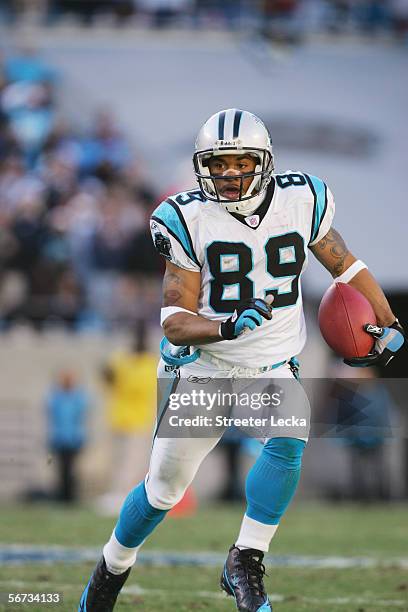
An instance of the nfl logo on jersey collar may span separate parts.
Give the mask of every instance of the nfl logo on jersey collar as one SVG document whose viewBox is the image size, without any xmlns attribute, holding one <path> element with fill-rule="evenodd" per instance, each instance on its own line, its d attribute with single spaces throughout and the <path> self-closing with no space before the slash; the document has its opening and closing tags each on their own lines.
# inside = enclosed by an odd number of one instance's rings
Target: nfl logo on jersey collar
<svg viewBox="0 0 408 612">
<path fill-rule="evenodd" d="M 245 221 L 249 226 L 254 228 L 258 226 L 260 222 L 260 216 L 256 214 L 255 215 L 251 215 L 247 217 L 245 217 Z"/>
</svg>

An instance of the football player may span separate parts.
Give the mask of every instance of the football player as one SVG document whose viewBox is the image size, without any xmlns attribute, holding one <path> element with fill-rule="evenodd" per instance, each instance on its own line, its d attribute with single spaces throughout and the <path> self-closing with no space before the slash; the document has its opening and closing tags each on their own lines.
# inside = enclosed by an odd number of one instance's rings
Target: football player
<svg viewBox="0 0 408 612">
<path fill-rule="evenodd" d="M 351 284 L 367 297 L 375 311 L 378 325 L 366 330 L 375 336 L 375 350 L 366 357 L 346 361 L 353 367 L 388 363 L 405 342 L 404 333 L 379 286 L 363 262 L 350 253 L 339 233 L 333 228 L 334 202 L 332 193 L 321 179 L 300 171 L 275 174 L 271 138 L 263 122 L 250 112 L 233 108 L 216 113 L 205 122 L 198 134 L 193 162 L 199 188 L 172 196 L 158 206 L 151 218 L 152 238 L 157 249 L 166 259 L 161 320 L 165 336 L 159 375 L 168 363 L 175 380 L 230 378 L 289 378 L 298 386 L 296 356 L 304 346 L 306 334 L 302 303 L 301 278 L 311 251 L 336 280 Z M 204 458 L 218 442 L 218 438 L 170 438 L 154 436 L 149 472 L 145 480 L 130 492 L 123 505 L 117 524 L 83 593 L 79 609 L 85 612 L 107 612 L 111 610 L 143 543 L 172 507 L 180 501 Z M 266 612 L 272 609 L 265 589 L 263 557 L 295 492 L 299 478 L 306 435 L 279 435 L 265 439 L 262 452 L 247 475 L 246 486 L 247 506 L 237 538 L 230 549 L 221 576 L 221 587 L 234 598 L 237 609 L 243 612 Z"/>
</svg>

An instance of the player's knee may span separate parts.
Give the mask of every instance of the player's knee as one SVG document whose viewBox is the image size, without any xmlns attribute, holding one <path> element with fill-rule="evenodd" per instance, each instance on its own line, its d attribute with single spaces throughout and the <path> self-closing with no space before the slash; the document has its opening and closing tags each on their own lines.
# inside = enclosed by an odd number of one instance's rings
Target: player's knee
<svg viewBox="0 0 408 612">
<path fill-rule="evenodd" d="M 306 441 L 297 438 L 281 437 L 279 438 L 272 438 L 267 441 L 264 446 L 263 453 L 266 459 L 277 467 L 281 467 L 282 469 L 295 470 L 300 469 L 304 449 L 306 445 Z"/>
<path fill-rule="evenodd" d="M 149 477 L 146 484 L 146 492 L 150 504 L 156 508 L 168 510 L 175 506 L 183 497 L 189 483 L 181 479 L 177 480 L 170 480 L 157 476 L 155 477 Z"/>
</svg>

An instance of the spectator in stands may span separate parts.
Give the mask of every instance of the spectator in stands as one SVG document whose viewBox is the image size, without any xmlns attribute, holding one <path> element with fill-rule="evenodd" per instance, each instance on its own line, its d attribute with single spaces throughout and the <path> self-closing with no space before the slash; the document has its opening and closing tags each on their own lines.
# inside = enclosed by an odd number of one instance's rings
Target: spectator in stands
<svg viewBox="0 0 408 612">
<path fill-rule="evenodd" d="M 89 138 L 82 140 L 82 170 L 88 174 L 94 174 L 102 179 L 111 178 L 115 172 L 124 169 L 131 159 L 131 154 L 129 145 L 124 135 L 120 132 L 115 119 L 111 112 L 108 109 L 98 110 L 94 118 Z"/>
<path fill-rule="evenodd" d="M 8 25 L 12 24 L 15 18 L 16 14 L 16 8 L 15 3 L 9 0 L 0 0 L 0 25 L 5 24 L 3 25 Z"/>
<path fill-rule="evenodd" d="M 55 17 L 64 14 L 74 15 L 78 17 L 83 25 L 88 26 L 92 25 L 93 17 L 107 4 L 102 0 L 80 0 L 78 3 L 78 0 L 50 0 L 50 11 L 52 16 Z"/>
<path fill-rule="evenodd" d="M 47 154 L 43 156 L 37 169 L 37 173 L 42 179 L 46 187 L 47 208 L 52 208 L 65 205 L 69 199 L 73 197 L 78 191 L 78 168 L 75 157 L 69 154 L 65 151 L 61 151 Z"/>
<path fill-rule="evenodd" d="M 98 507 L 102 512 L 115 513 L 121 505 L 124 493 L 144 474 L 148 447 L 151 443 L 151 430 L 156 408 L 156 379 L 157 357 L 147 350 L 147 325 L 142 319 L 136 323 L 131 348 L 115 352 L 103 370 L 103 376 L 108 388 L 108 416 L 112 439 L 112 478 L 108 491 L 98 501 Z"/>
<path fill-rule="evenodd" d="M 74 372 L 68 368 L 59 372 L 56 382 L 52 387 L 46 400 L 48 433 L 48 446 L 56 457 L 58 481 L 56 495 L 57 499 L 70 504 L 78 499 L 78 493 L 77 459 L 80 453 L 86 445 L 88 436 L 88 426 L 87 422 L 90 403 L 88 396 L 84 388 L 80 385 Z"/>
<path fill-rule="evenodd" d="M 390 17 L 390 9 L 389 2 L 385 2 L 382 0 L 363 0 L 352 7 L 352 8 L 358 27 L 364 32 L 368 34 L 374 34 L 389 27 Z"/>
<path fill-rule="evenodd" d="M 84 297 L 83 292 L 77 277 L 74 272 L 70 267 L 66 267 L 60 274 L 56 282 L 55 292 L 50 296 L 49 303 L 49 314 L 48 318 L 59 323 L 63 322 L 65 326 L 74 330 L 81 324 L 81 319 L 84 308 Z"/>
<path fill-rule="evenodd" d="M 100 222 L 94 237 L 94 262 L 95 268 L 99 269 L 125 271 L 130 242 L 136 233 L 144 226 L 144 213 L 140 206 L 130 199 L 130 194 L 118 184 L 110 189 L 105 200 L 102 204 Z"/>
<path fill-rule="evenodd" d="M 138 0 L 138 9 L 144 12 L 152 17 L 152 26 L 159 28 L 163 28 L 173 24 L 177 19 L 191 8 L 192 0 Z"/>
<path fill-rule="evenodd" d="M 150 184 L 144 179 L 139 161 L 133 156 L 126 136 L 118 129 L 116 120 L 107 109 L 97 111 L 88 134 L 76 132 L 65 119 L 55 120 L 54 91 L 55 73 L 28 51 L 0 62 L 0 118 L 0 296 L 2 328 L 6 328 L 15 321 L 28 321 L 39 330 L 52 323 L 83 331 L 89 326 L 101 328 L 115 324 L 133 325 L 135 318 L 153 314 L 152 302 L 157 302 L 157 283 L 151 275 L 159 269 L 147 228 L 147 216 L 155 198 Z M 125 303 L 130 295 L 139 297 L 130 306 Z M 9 287 L 18 287 L 16 294 Z"/>
<path fill-rule="evenodd" d="M 123 183 L 133 195 L 134 198 L 143 206 L 146 211 L 146 229 L 147 227 L 147 221 L 157 201 L 159 200 L 158 195 L 153 188 L 153 185 L 148 181 L 144 175 L 144 170 L 139 159 L 132 159 L 130 163 L 125 166 L 121 171 L 120 176 Z"/>
<path fill-rule="evenodd" d="M 265 37 L 287 43 L 298 43 L 302 34 L 301 25 L 297 18 L 298 12 L 301 4 L 299 0 L 263 0 L 263 20 L 261 26 L 261 32 Z"/>
<path fill-rule="evenodd" d="M 395 406 L 384 382 L 378 378 L 378 373 L 375 368 L 361 368 L 354 373 L 354 379 L 349 379 L 350 374 L 343 364 L 335 366 L 335 379 L 329 385 L 328 394 L 324 401 L 325 419 L 331 424 L 326 432 L 335 444 L 343 446 L 347 449 L 349 462 L 349 479 L 343 491 L 338 483 L 333 483 L 331 493 L 332 497 L 351 499 L 364 502 L 385 500 L 390 497 L 389 476 L 389 466 L 387 462 L 385 448 L 387 440 L 392 434 L 392 425 L 395 418 Z"/>
<path fill-rule="evenodd" d="M 17 213 L 18 209 L 25 200 L 40 197 L 44 193 L 45 187 L 44 183 L 32 172 L 28 171 L 24 158 L 17 150 L 6 153 L 3 157 L 3 161 L 0 157 L 0 213 L 3 219 L 11 223 Z"/>
<path fill-rule="evenodd" d="M 6 114 L 0 109 L 0 176 L 1 174 L 1 167 L 2 161 L 9 155 L 13 152 L 17 151 L 18 147 L 17 142 L 13 134 L 8 121 Z M 0 99 L 1 97 L 1 85 L 0 87 Z"/>
<path fill-rule="evenodd" d="M 11 83 L 23 82 L 35 84 L 44 84 L 51 85 L 56 83 L 58 76 L 57 72 L 42 60 L 37 50 L 32 45 L 26 44 L 17 49 L 11 56 L 6 59 L 4 64 L 5 68 L 5 75 L 8 82 Z"/>
<path fill-rule="evenodd" d="M 11 84 L 4 88 L 1 99 L 2 109 L 8 118 L 11 130 L 20 148 L 24 153 L 30 166 L 33 166 L 51 131 L 54 119 L 54 111 L 52 107 L 49 87 L 44 83 L 33 83 L 20 81 Z"/>
</svg>

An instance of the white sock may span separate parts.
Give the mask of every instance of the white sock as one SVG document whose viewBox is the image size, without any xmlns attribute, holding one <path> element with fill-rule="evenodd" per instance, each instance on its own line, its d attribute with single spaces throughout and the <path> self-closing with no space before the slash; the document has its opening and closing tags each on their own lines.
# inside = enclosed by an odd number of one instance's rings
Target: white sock
<svg viewBox="0 0 408 612">
<path fill-rule="evenodd" d="M 240 549 L 244 549 L 251 548 L 265 552 L 268 552 L 271 539 L 274 535 L 278 527 L 278 524 L 274 525 L 264 524 L 249 517 L 245 514 L 243 518 L 239 535 L 235 545 Z"/>
<path fill-rule="evenodd" d="M 135 563 L 138 551 L 143 543 L 136 547 L 132 548 L 127 547 L 120 544 L 115 535 L 114 531 L 113 531 L 110 539 L 103 549 L 103 553 L 107 569 L 110 573 L 118 575 L 124 572 Z"/>
</svg>

